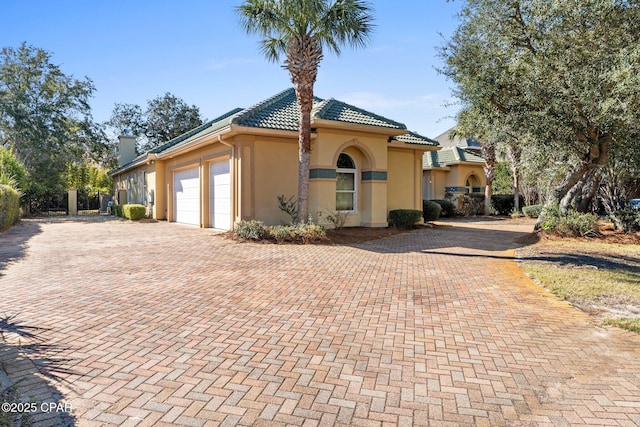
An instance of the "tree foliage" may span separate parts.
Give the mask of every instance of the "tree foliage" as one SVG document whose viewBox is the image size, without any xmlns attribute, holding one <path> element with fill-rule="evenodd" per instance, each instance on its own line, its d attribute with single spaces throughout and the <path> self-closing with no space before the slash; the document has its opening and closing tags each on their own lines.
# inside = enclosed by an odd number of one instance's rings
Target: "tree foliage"
<svg viewBox="0 0 640 427">
<path fill-rule="evenodd" d="M 28 175 L 25 167 L 15 156 L 12 151 L 1 146 L 0 147 L 0 184 L 9 186 L 20 192 L 26 189 Z"/>
<path fill-rule="evenodd" d="M 640 43 L 640 8 L 635 1 L 611 0 L 466 0 L 460 16 L 460 24 L 451 39 L 439 52 L 445 63 L 442 72 L 456 83 L 455 95 L 461 100 L 460 128 L 483 139 L 518 146 L 520 162 L 534 167 L 538 179 L 547 179 L 547 203 L 560 202 L 562 208 L 591 192 L 588 182 L 599 169 L 608 164 L 612 153 L 637 149 L 640 118 Z"/>
<path fill-rule="evenodd" d="M 179 97 L 167 92 L 163 96 L 159 96 L 147 102 L 146 110 L 135 104 L 115 104 L 110 120 L 106 123 L 120 133 L 126 130 L 130 131 L 138 137 L 138 151 L 143 152 L 158 146 L 202 124 L 203 120 L 198 107 L 194 105 L 189 105 Z"/>
<path fill-rule="evenodd" d="M 364 46 L 371 34 L 373 18 L 371 8 L 364 0 L 247 0 L 237 8 L 246 33 L 261 35 L 262 51 L 269 60 L 276 61 L 285 56 L 283 67 L 288 70 L 295 89 L 298 104 L 300 108 L 298 194 L 298 219 L 305 222 L 308 217 L 308 188 L 311 140 L 310 114 L 313 106 L 313 89 L 324 48 L 339 55 L 343 45 Z"/>
<path fill-rule="evenodd" d="M 63 175 L 69 163 L 78 164 L 108 158 L 108 149 L 101 127 L 93 123 L 88 102 L 95 90 L 92 81 L 87 78 L 79 80 L 63 73 L 60 67 L 51 62 L 51 53 L 23 42 L 18 48 L 6 47 L 0 51 L 0 145 L 10 149 L 27 170 L 29 178 L 23 190 L 29 200 L 42 199 L 65 189 Z"/>
</svg>

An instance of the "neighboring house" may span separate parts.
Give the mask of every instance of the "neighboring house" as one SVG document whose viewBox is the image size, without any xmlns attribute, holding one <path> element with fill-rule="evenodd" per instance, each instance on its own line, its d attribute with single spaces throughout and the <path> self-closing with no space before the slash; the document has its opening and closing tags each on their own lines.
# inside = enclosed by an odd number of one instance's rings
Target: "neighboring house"
<svg viewBox="0 0 640 427">
<path fill-rule="evenodd" d="M 150 217 L 176 222 L 220 229 L 231 229 L 236 221 L 254 219 L 273 225 L 289 221 L 289 217 L 278 209 L 277 195 L 293 196 L 297 194 L 298 178 L 298 110 L 294 89 L 288 89 L 247 109 L 235 109 L 137 157 L 131 151 L 136 139 L 132 137 L 121 137 L 120 166 L 109 173 L 113 177 L 119 203 L 141 203 L 147 206 Z M 382 227 L 387 226 L 388 211 L 395 209 L 422 209 L 422 154 L 439 148 L 436 142 L 408 131 L 404 125 L 337 100 L 316 98 L 311 116 L 312 140 L 309 193 L 309 212 L 316 223 L 327 225 L 326 216 L 337 211 L 349 213 L 347 226 Z"/>
<path fill-rule="evenodd" d="M 423 196 L 424 200 L 437 199 L 447 199 L 458 200 L 458 195 L 471 194 L 484 194 L 484 188 L 486 184 L 486 178 L 484 172 L 484 158 L 458 147 L 446 147 L 438 151 L 432 151 L 424 154 L 423 163 Z"/>
<path fill-rule="evenodd" d="M 479 156 L 482 156 L 481 149 L 481 143 L 477 140 L 473 138 L 464 137 L 458 134 L 456 134 L 455 127 L 446 131 L 433 139 L 439 143 L 441 147 L 458 147 L 464 149 L 473 153 Z"/>
</svg>

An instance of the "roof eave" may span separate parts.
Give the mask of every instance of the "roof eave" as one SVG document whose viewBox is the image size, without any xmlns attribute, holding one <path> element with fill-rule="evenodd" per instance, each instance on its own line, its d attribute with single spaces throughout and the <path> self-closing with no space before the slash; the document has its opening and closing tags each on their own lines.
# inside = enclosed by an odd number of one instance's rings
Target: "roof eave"
<svg viewBox="0 0 640 427">
<path fill-rule="evenodd" d="M 440 146 L 436 146 L 423 144 L 413 143 L 407 143 L 400 141 L 394 140 L 388 143 L 388 147 L 405 149 L 416 150 L 425 151 L 423 152 L 438 151 L 440 148 Z"/>
<path fill-rule="evenodd" d="M 110 177 L 117 175 L 132 169 L 156 159 L 157 159 L 157 155 L 153 153 L 149 153 L 147 152 L 135 159 L 131 162 L 119 167 L 112 170 L 107 173 Z"/>
<path fill-rule="evenodd" d="M 319 128 L 323 128 L 358 131 L 391 136 L 399 136 L 407 133 L 406 129 L 379 126 L 358 124 L 354 123 L 331 120 L 315 118 L 312 118 L 311 127 Z"/>
</svg>

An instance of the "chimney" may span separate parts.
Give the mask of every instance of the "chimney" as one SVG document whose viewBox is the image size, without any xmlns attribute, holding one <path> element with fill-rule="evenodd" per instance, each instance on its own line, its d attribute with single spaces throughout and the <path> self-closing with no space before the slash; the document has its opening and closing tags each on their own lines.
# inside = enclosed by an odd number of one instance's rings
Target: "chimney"
<svg viewBox="0 0 640 427">
<path fill-rule="evenodd" d="M 136 137 L 129 134 L 129 132 L 125 130 L 123 135 L 118 136 L 119 144 L 119 151 L 118 162 L 120 167 L 129 163 L 135 159 L 136 155 Z"/>
</svg>

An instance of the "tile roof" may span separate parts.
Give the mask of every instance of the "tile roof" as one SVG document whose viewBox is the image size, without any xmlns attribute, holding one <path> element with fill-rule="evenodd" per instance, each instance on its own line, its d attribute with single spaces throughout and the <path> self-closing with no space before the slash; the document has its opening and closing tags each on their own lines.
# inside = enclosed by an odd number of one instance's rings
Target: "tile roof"
<svg viewBox="0 0 640 427">
<path fill-rule="evenodd" d="M 242 126 L 277 130 L 298 131 L 299 112 L 294 88 L 289 88 L 265 100 L 245 109 L 236 108 L 185 133 L 159 146 L 140 156 L 145 158 L 150 153 L 159 154 L 177 145 L 187 143 L 194 139 L 217 131 L 227 126 Z M 325 100 L 314 96 L 314 105 L 311 113 L 312 125 L 314 119 L 332 121 L 400 130 L 406 130 L 406 125 L 332 98 Z M 437 146 L 437 142 L 413 132 L 391 138 L 408 144 L 415 144 Z M 126 169 L 132 165 L 132 162 L 111 172 L 111 173 Z"/>
<path fill-rule="evenodd" d="M 454 164 L 459 164 L 465 162 L 484 164 L 484 158 L 458 147 L 445 147 L 438 151 L 433 151 L 425 153 L 423 159 L 423 168 L 445 167 Z"/>
<path fill-rule="evenodd" d="M 149 151 L 151 153 L 159 153 L 168 149 L 200 133 L 204 131 L 211 131 L 210 127 L 216 128 L 213 130 L 217 130 L 217 125 L 223 123 L 227 119 L 237 113 L 244 110 L 240 108 L 236 108 L 226 113 L 195 128 L 163 144 L 154 148 Z"/>
<path fill-rule="evenodd" d="M 232 125 L 296 131 L 298 130 L 299 115 L 295 91 L 292 87 L 246 109 L 231 120 Z M 406 129 L 405 125 L 345 103 L 332 98 L 325 100 L 314 96 L 314 105 L 311 114 L 312 121 L 318 119 L 397 129 Z"/>
<path fill-rule="evenodd" d="M 357 124 L 382 127 L 405 130 L 406 126 L 404 124 L 397 122 L 367 111 L 346 103 L 331 98 L 323 101 L 314 106 L 314 111 L 312 111 L 312 118 Z"/>
<path fill-rule="evenodd" d="M 409 133 L 393 137 L 391 139 L 406 143 L 407 144 L 417 144 L 422 145 L 439 146 L 438 142 L 427 137 L 418 134 L 414 132 L 409 132 Z"/>
</svg>

